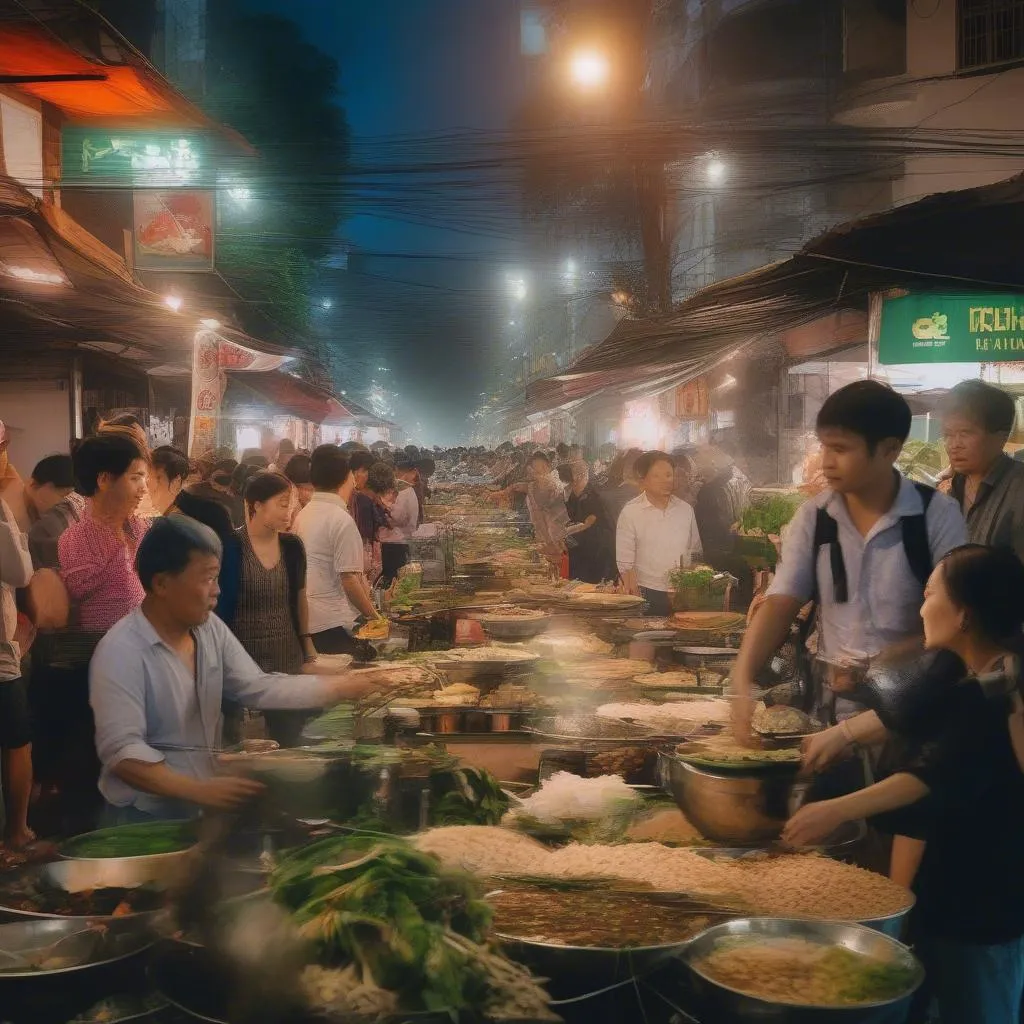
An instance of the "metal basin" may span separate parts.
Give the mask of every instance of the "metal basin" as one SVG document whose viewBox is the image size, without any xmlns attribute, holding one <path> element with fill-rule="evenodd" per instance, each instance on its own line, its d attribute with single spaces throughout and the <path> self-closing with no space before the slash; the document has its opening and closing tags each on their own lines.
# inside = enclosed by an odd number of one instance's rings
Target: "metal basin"
<svg viewBox="0 0 1024 1024">
<path fill-rule="evenodd" d="M 541 615 L 526 617 L 512 617 L 490 616 L 486 614 L 477 614 L 470 617 L 480 622 L 485 632 L 494 639 L 513 641 L 531 639 L 547 631 L 552 621 L 551 615 Z"/>
<path fill-rule="evenodd" d="M 786 822 L 804 801 L 810 783 L 797 777 L 798 765 L 777 765 L 745 771 L 715 772 L 688 764 L 675 756 L 661 752 L 659 762 L 659 772 L 663 787 L 671 794 L 686 817 L 707 839 L 727 845 L 742 846 L 761 845 L 779 839 Z"/>
<path fill-rule="evenodd" d="M 913 995 L 924 979 L 924 970 L 907 947 L 880 933 L 858 925 L 824 921 L 790 920 L 774 918 L 748 918 L 733 920 L 709 929 L 694 939 L 681 953 L 681 959 L 688 968 L 704 1019 L 742 1024 L 748 1021 L 764 1024 L 884 1024 L 902 1024 L 906 1017 Z M 887 1001 L 853 1006 L 811 1006 L 779 1003 L 752 997 L 706 976 L 694 963 L 715 950 L 723 940 L 744 939 L 802 939 L 828 946 L 839 946 L 913 969 L 912 981 L 900 995 Z"/>
<path fill-rule="evenodd" d="M 106 919 L 71 918 L 22 921 L 0 925 L 0 990 L 7 983 L 17 980 L 30 981 L 65 976 L 110 965 L 142 952 L 153 944 L 154 938 L 144 924 L 136 918 Z"/>
<path fill-rule="evenodd" d="M 507 956 L 528 968 L 537 977 L 551 980 L 547 987 L 553 994 L 561 998 L 593 991 L 596 978 L 608 985 L 627 979 L 648 974 L 679 954 L 688 945 L 685 941 L 671 944 L 625 949 L 572 946 L 534 941 L 512 936 L 496 934 Z"/>
</svg>

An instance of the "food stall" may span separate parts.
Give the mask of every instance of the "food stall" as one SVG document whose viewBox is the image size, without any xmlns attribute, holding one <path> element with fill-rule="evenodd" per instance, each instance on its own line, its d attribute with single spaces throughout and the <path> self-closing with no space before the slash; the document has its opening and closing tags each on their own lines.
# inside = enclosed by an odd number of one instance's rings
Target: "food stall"
<svg viewBox="0 0 1024 1024">
<path fill-rule="evenodd" d="M 820 851 L 774 851 L 785 818 L 802 796 L 797 745 L 805 724 L 763 710 L 756 719 L 766 749 L 752 752 L 729 741 L 728 674 L 745 620 L 731 612 L 698 610 L 651 620 L 639 600 L 611 589 L 553 580 L 513 514 L 497 509 L 478 484 L 456 490 L 440 489 L 426 516 L 444 578 L 430 583 L 414 562 L 387 595 L 388 634 L 375 637 L 376 665 L 394 673 L 392 690 L 324 713 L 306 726 L 300 749 L 233 751 L 225 762 L 266 782 L 264 801 L 236 817 L 122 827 L 66 841 L 49 864 L 20 866 L 0 878 L 0 1003 L 5 1021 L 229 1021 L 480 1020 L 532 1021 L 673 1020 L 713 1024 L 750 1020 L 879 1020 L 907 1005 L 922 971 L 898 937 L 914 899 L 907 890 L 854 863 L 857 835 L 834 836 Z"/>
</svg>

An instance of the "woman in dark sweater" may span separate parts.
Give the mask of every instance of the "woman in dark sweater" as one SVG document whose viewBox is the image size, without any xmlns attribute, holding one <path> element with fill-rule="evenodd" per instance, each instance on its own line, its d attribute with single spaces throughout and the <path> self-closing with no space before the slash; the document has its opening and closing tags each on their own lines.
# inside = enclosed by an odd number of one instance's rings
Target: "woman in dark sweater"
<svg viewBox="0 0 1024 1024">
<path fill-rule="evenodd" d="M 1018 1019 L 1024 987 L 1024 735 L 1024 704 L 1019 654 L 1024 623 L 1024 568 L 1011 550 L 968 545 L 950 551 L 928 581 L 922 613 L 927 649 L 937 652 L 929 672 L 882 708 L 853 718 L 809 740 L 804 761 L 812 769 L 824 766 L 857 744 L 890 738 L 891 770 L 883 780 L 859 792 L 803 807 L 788 824 L 783 838 L 794 845 L 814 844 L 844 822 L 870 816 L 882 830 L 893 834 L 893 879 L 914 887 L 918 900 L 911 921 L 915 950 L 924 965 L 942 1024 L 1014 1024 Z"/>
<path fill-rule="evenodd" d="M 245 490 L 246 524 L 238 533 L 240 562 L 233 580 L 222 582 L 221 615 L 253 659 L 264 671 L 294 675 L 302 672 L 304 665 L 317 657 L 309 634 L 306 595 L 306 557 L 300 538 L 288 532 L 292 498 L 290 481 L 280 473 L 260 472 L 248 479 Z M 302 729 L 312 711 L 273 711 L 264 713 L 269 736 L 283 746 L 298 746 Z"/>
<path fill-rule="evenodd" d="M 589 479 L 589 468 L 585 462 L 579 461 L 558 467 L 559 477 L 568 488 L 566 506 L 571 523 L 567 531 L 567 543 L 569 554 L 569 578 L 575 580 L 594 584 L 618 579 L 618 573 L 615 558 L 615 527 L 608 515 L 604 503 Z"/>
</svg>

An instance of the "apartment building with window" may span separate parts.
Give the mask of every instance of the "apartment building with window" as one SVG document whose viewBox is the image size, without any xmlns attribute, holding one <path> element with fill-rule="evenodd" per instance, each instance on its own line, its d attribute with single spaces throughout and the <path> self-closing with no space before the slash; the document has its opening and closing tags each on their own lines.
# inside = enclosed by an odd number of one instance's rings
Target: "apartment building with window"
<svg viewBox="0 0 1024 1024">
<path fill-rule="evenodd" d="M 995 134 L 1024 129 L 1024 0 L 845 0 L 843 7 L 844 82 L 836 101 L 835 118 L 840 123 L 878 129 L 899 129 L 940 140 L 939 152 L 910 152 L 893 178 L 891 193 L 876 195 L 875 209 L 917 200 L 925 195 L 990 184 L 1024 171 L 1024 160 L 1012 153 L 992 152 Z M 959 144 L 963 152 L 948 151 Z"/>
</svg>

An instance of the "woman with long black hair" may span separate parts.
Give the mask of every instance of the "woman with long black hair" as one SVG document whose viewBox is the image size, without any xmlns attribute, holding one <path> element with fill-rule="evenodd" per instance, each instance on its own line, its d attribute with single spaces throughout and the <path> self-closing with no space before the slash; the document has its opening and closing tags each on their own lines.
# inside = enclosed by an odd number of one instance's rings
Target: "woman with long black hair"
<svg viewBox="0 0 1024 1024">
<path fill-rule="evenodd" d="M 315 661 L 316 652 L 309 635 L 306 593 L 306 555 L 301 539 L 288 532 L 291 517 L 292 489 L 289 480 L 279 473 L 260 472 L 250 477 L 245 488 L 246 524 L 238 533 L 241 557 L 236 580 L 226 582 L 220 605 L 222 616 L 254 661 L 265 671 L 295 675 L 301 673 L 305 664 Z M 266 711 L 265 716 L 269 737 L 283 746 L 298 746 L 302 728 L 309 716 L 305 711 Z"/>
<path fill-rule="evenodd" d="M 942 653 L 906 692 L 880 711 L 869 711 L 815 736 L 805 747 L 805 764 L 813 770 L 823 767 L 858 745 L 889 740 L 890 770 L 882 781 L 849 795 L 804 806 L 789 822 L 782 838 L 796 846 L 814 844 L 845 821 L 868 818 L 894 837 L 891 875 L 914 889 L 919 898 L 912 917 L 912 940 L 927 972 L 930 992 L 938 1006 L 940 1024 L 1014 1024 L 1018 1019 L 1024 987 L 1024 731 L 1024 705 L 1020 658 L 1024 620 L 1024 568 L 1012 550 L 966 545 L 953 549 L 937 566 L 927 584 L 922 612 L 926 649 Z"/>
</svg>

